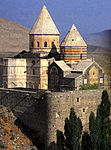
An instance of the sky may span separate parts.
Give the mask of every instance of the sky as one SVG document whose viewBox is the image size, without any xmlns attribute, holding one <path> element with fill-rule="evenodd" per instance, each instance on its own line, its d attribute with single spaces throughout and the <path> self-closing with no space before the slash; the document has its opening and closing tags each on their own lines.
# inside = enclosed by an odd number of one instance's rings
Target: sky
<svg viewBox="0 0 111 150">
<path fill-rule="evenodd" d="M 46 6 L 58 29 L 61 34 L 61 35 L 65 35 L 69 30 L 73 24 L 75 25 L 81 34 L 86 34 L 98 32 L 108 29 L 111 29 L 111 0 L 45 0 L 45 3 Z M 44 3 L 43 2 L 44 0 L 0 0 L 0 17 L 2 17 L 6 19 L 8 19 L 24 26 L 30 28 L 32 28 L 33 25 L 42 8 Z"/>
</svg>

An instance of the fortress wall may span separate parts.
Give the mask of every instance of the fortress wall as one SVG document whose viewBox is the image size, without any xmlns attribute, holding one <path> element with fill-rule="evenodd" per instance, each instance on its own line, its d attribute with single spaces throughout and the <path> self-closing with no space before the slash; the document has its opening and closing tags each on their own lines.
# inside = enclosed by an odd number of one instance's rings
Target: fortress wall
<svg viewBox="0 0 111 150">
<path fill-rule="evenodd" d="M 89 116 L 91 111 L 95 113 L 96 115 L 96 112 L 98 104 L 100 104 L 101 100 L 102 92 L 104 90 L 80 90 L 82 91 L 77 91 L 62 93 L 52 93 L 48 95 L 48 109 L 50 116 L 49 114 L 48 125 L 48 141 L 46 142 L 50 143 L 54 141 L 55 141 L 56 137 L 56 130 L 60 130 L 63 131 L 64 129 L 64 121 L 66 117 L 69 117 L 70 112 L 70 108 L 73 107 L 78 117 L 82 120 L 83 130 L 88 130 L 89 120 Z M 109 94 L 110 96 L 110 91 Z"/>
<path fill-rule="evenodd" d="M 92 110 L 95 114 L 96 113 L 97 107 L 101 100 L 102 90 L 91 90 L 79 91 L 59 92 L 39 91 L 35 92 L 21 91 L 17 91 L 11 90 L 13 91 L 7 90 L 1 90 L 0 88 L 0 104 L 4 105 L 11 108 L 16 116 L 27 126 L 35 131 L 39 137 L 40 142 L 47 142 L 47 144 L 49 144 L 54 141 L 56 140 L 56 130 L 60 130 L 63 131 L 64 127 L 64 121 L 66 117 L 69 117 L 70 109 L 72 107 L 74 107 L 74 109 L 77 115 L 81 118 L 83 126 L 84 126 L 84 130 L 88 130 L 88 125 L 89 115 Z"/>
</svg>

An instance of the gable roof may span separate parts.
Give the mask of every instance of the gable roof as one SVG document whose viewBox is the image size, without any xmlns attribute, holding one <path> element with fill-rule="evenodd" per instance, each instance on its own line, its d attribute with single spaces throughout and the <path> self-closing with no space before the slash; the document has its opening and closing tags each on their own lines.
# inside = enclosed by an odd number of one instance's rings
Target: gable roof
<svg viewBox="0 0 111 150">
<path fill-rule="evenodd" d="M 45 5 L 44 5 L 36 21 L 35 22 L 34 26 L 33 26 L 31 31 L 30 34 L 57 34 L 58 36 L 59 32 L 57 28 L 50 15 Z"/>
<path fill-rule="evenodd" d="M 60 70 L 67 71 L 71 71 L 72 69 L 62 60 L 60 61 L 53 61 L 62 69 Z"/>
<path fill-rule="evenodd" d="M 83 72 L 85 70 L 94 63 L 93 61 L 88 59 L 88 60 L 78 62 L 77 64 L 74 64 L 70 67 L 74 70 L 72 71 L 79 71 Z"/>
<path fill-rule="evenodd" d="M 80 34 L 77 29 L 74 25 L 75 24 L 73 24 L 70 30 L 64 39 L 61 44 L 61 46 L 87 46 L 85 42 Z"/>
</svg>

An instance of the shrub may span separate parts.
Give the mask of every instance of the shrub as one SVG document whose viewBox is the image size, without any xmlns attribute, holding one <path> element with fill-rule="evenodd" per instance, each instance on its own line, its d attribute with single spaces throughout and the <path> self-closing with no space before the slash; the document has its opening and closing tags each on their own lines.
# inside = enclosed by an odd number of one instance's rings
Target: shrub
<svg viewBox="0 0 111 150">
<path fill-rule="evenodd" d="M 0 144 L 0 148 L 3 149 L 7 148 L 2 144 Z"/>
<path fill-rule="evenodd" d="M 90 84 L 80 85 L 80 90 L 84 90 L 95 89 L 99 89 L 100 87 L 98 84 L 94 83 L 95 84 Z"/>
</svg>

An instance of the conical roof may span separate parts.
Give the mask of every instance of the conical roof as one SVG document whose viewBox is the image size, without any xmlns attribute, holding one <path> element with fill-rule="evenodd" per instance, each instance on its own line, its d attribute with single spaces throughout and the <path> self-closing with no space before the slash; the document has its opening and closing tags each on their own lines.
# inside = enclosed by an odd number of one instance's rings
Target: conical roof
<svg viewBox="0 0 111 150">
<path fill-rule="evenodd" d="M 44 5 L 34 25 L 35 26 L 33 26 L 31 31 L 30 34 L 59 34 L 59 32 L 57 28 L 50 15 L 45 5 Z"/>
<path fill-rule="evenodd" d="M 61 46 L 87 46 L 85 42 L 80 34 L 74 25 L 75 24 L 73 24 L 70 30 L 64 39 L 61 44 Z"/>
</svg>

